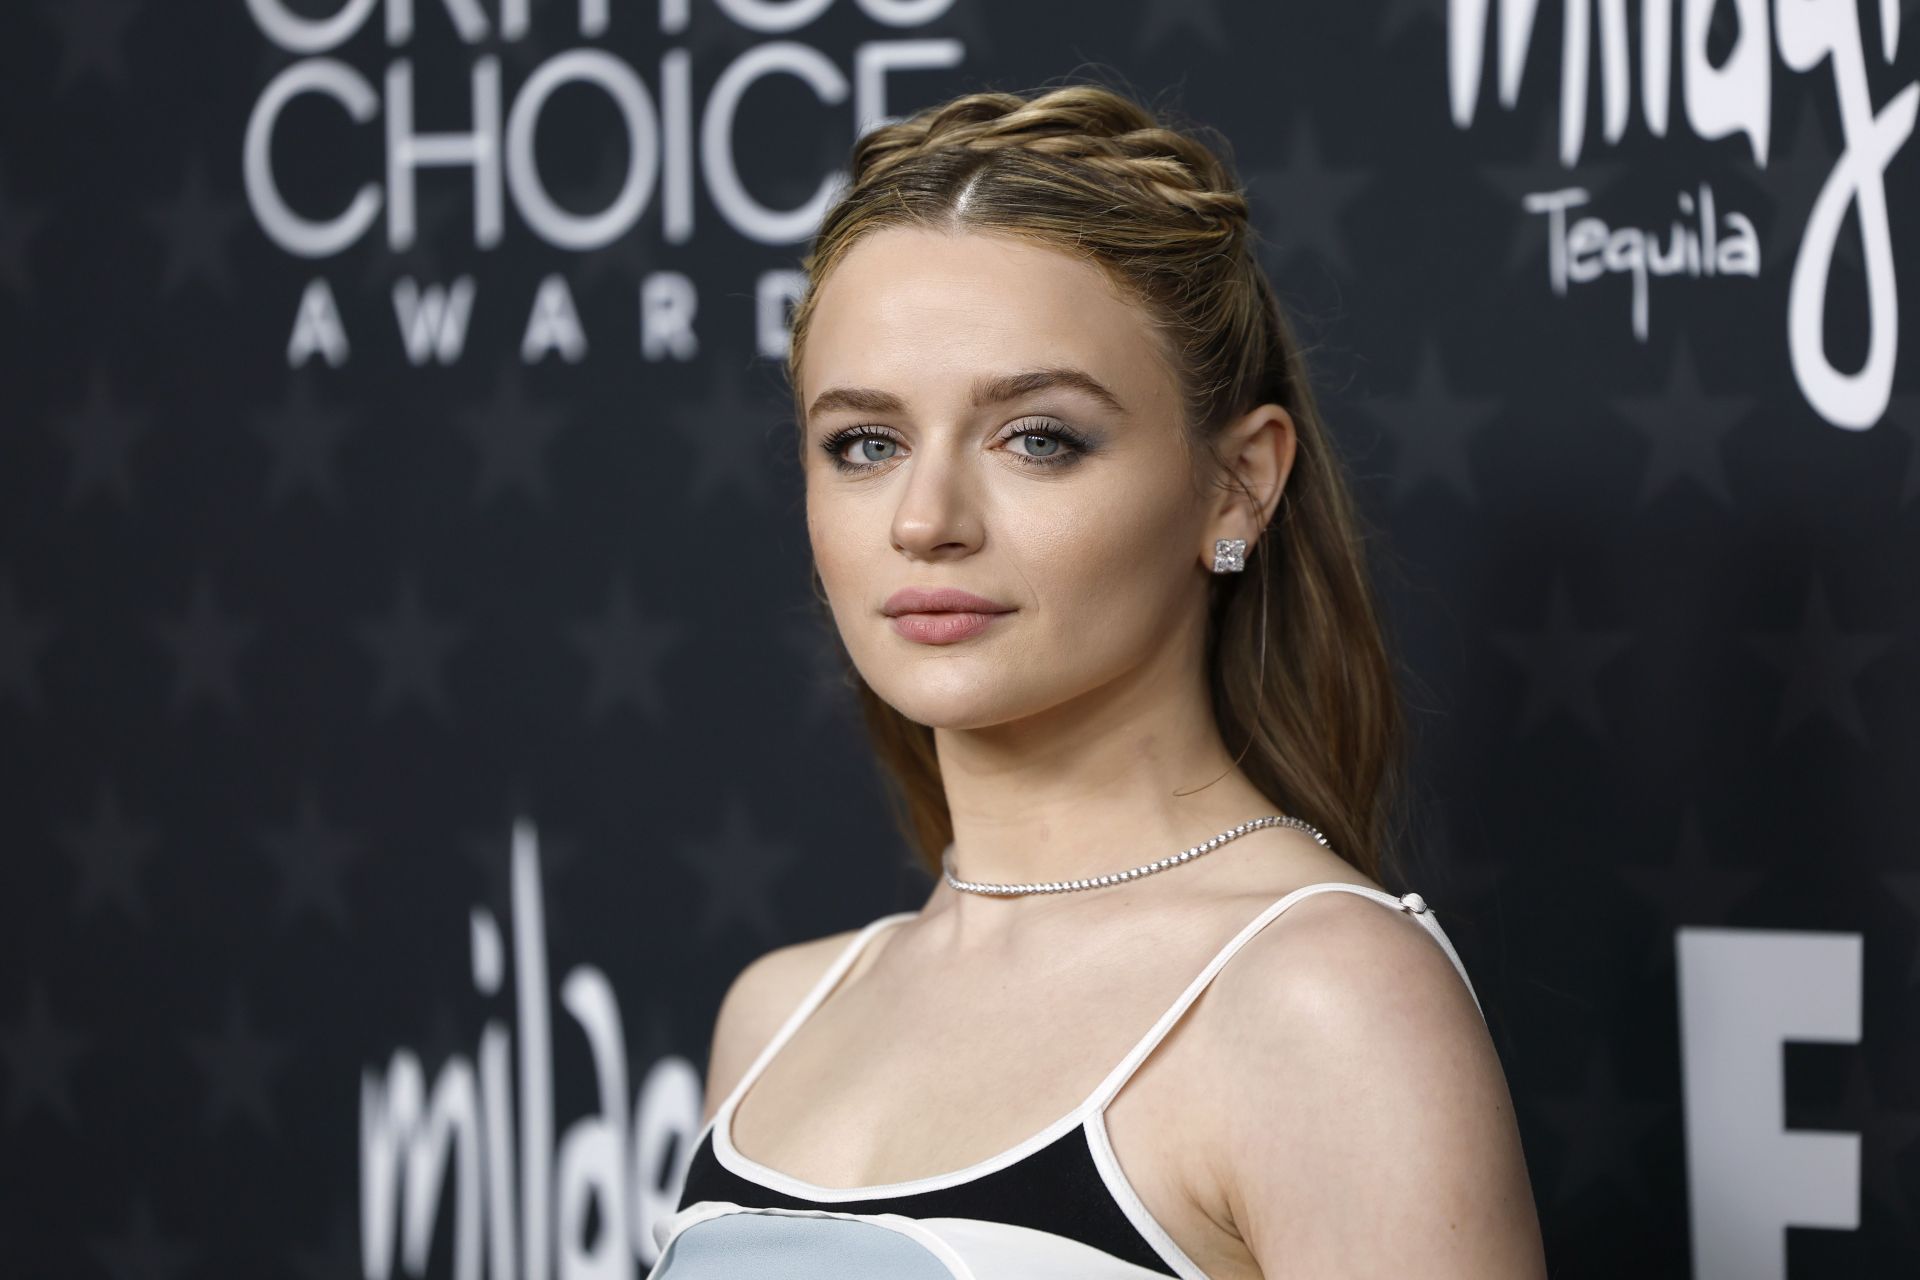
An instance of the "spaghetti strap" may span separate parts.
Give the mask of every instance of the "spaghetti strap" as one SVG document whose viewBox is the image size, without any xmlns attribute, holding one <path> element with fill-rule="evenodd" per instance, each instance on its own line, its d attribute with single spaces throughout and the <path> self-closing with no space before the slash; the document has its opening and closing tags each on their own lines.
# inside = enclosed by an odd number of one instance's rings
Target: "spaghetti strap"
<svg viewBox="0 0 1920 1280">
<path fill-rule="evenodd" d="M 824 1000 L 854 963 L 872 937 L 889 925 L 918 915 L 917 911 L 903 911 L 880 917 L 864 926 L 848 941 L 834 961 L 815 983 L 748 1067 L 715 1114 L 714 1120 L 735 1105 L 754 1081 L 800 1026 Z"/>
<path fill-rule="evenodd" d="M 1264 909 L 1221 948 L 1195 979 L 1103 1081 L 1083 1106 L 1100 1113 L 1238 950 L 1269 923 L 1300 899 L 1322 892 L 1336 891 L 1351 892 L 1412 915 L 1442 948 L 1467 987 L 1484 1022 L 1486 1015 L 1460 958 L 1434 916 L 1434 912 L 1416 892 L 1397 896 L 1370 887 L 1343 882 L 1320 882 L 1298 887 Z"/>
</svg>

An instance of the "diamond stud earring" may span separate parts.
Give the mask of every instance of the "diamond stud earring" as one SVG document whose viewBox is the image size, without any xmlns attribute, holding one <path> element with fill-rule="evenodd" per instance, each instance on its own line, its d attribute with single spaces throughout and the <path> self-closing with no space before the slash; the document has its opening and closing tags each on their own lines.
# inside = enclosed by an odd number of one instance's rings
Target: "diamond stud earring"
<svg viewBox="0 0 1920 1280">
<path fill-rule="evenodd" d="M 1239 572 L 1244 570 L 1246 542 L 1244 539 L 1216 539 L 1215 544 L 1213 573 Z"/>
</svg>

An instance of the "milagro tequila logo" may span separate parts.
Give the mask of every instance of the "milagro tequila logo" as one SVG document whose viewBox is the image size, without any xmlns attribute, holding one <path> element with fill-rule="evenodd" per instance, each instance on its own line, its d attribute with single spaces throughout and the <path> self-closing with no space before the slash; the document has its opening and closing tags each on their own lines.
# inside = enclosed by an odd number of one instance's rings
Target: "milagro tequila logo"
<svg viewBox="0 0 1920 1280">
<path fill-rule="evenodd" d="M 1899 311 L 1885 173 L 1914 130 L 1920 83 L 1910 83 L 1877 112 L 1870 98 L 1864 37 L 1854 0 L 1733 0 L 1739 35 L 1717 66 L 1707 55 L 1713 10 L 1728 0 L 1640 0 L 1638 89 L 1641 114 L 1654 137 L 1667 136 L 1676 19 L 1684 116 L 1694 134 L 1705 141 L 1744 132 L 1758 167 L 1767 166 L 1774 53 L 1795 73 L 1828 66 L 1839 106 L 1844 148 L 1816 198 L 1801 238 L 1789 286 L 1787 338 L 1793 376 L 1810 406 L 1833 426 L 1865 430 L 1882 418 L 1890 398 L 1896 362 Z M 1579 186 L 1526 195 L 1524 208 L 1549 217 L 1549 278 L 1555 293 L 1610 272 L 1632 274 L 1634 333 L 1645 340 L 1649 275 L 1759 274 L 1760 257 L 1751 222 L 1731 209 L 1716 220 L 1710 188 L 1702 183 L 1698 199 L 1683 191 L 1677 203 L 1690 222 L 1676 220 L 1664 250 L 1652 233 L 1584 216 L 1569 225 L 1567 211 L 1585 204 L 1589 194 Z M 1591 21 L 1598 17 L 1602 123 L 1605 141 L 1617 142 L 1624 132 L 1635 88 L 1625 0 L 1562 0 L 1559 158 L 1568 168 L 1576 164 L 1586 140 Z M 1481 95 L 1485 46 L 1497 15 L 1498 93 L 1503 108 L 1515 106 L 1540 0 L 1449 0 L 1447 45 L 1450 110 L 1456 127 L 1470 127 Z M 1849 208 L 1857 214 L 1866 271 L 1869 345 L 1863 366 L 1852 373 L 1835 368 L 1826 351 L 1824 327 L 1831 262 Z M 1878 41 L 1884 60 L 1891 65 L 1899 43 L 1901 0 L 1878 0 Z"/>
<path fill-rule="evenodd" d="M 490 1019 L 480 1033 L 477 1056 L 452 1055 L 429 1082 L 417 1052 L 397 1048 L 384 1070 L 367 1068 L 361 1077 L 360 1224 L 363 1275 L 369 1280 L 389 1280 L 397 1258 L 407 1275 L 425 1276 L 441 1208 L 451 1200 L 453 1274 L 457 1280 L 481 1280 L 483 1259 L 488 1280 L 548 1280 L 557 1273 L 559 1280 L 634 1280 L 638 1267 L 658 1261 L 651 1225 L 671 1212 L 680 1187 L 656 1185 L 671 1141 L 683 1151 L 698 1131 L 703 1089 L 694 1067 L 676 1054 L 656 1062 L 629 1107 L 625 1045 L 618 1002 L 606 975 L 592 965 L 573 966 L 560 986 L 561 1002 L 584 1037 L 597 1081 L 597 1113 L 577 1119 L 554 1144 L 553 1039 L 537 844 L 530 821 L 514 824 L 511 854 L 515 1025 Z M 502 993 L 509 956 L 493 913 L 476 908 L 471 923 L 471 962 L 474 987 L 489 998 Z M 510 1065 L 517 1048 L 518 1080 Z"/>
<path fill-rule="evenodd" d="M 555 256 L 599 250 L 632 233 L 657 200 L 664 243 L 683 246 L 695 238 L 695 193 L 705 194 L 724 226 L 699 232 L 753 245 L 788 246 L 809 238 L 847 175 L 825 173 L 810 196 L 794 208 L 770 208 L 751 194 L 743 161 L 791 144 L 743 136 L 737 122 L 744 100 L 770 78 L 794 80 L 821 102 L 823 119 L 853 124 L 852 135 L 889 120 L 888 91 L 896 73 L 956 67 L 966 52 L 960 40 L 911 34 L 946 15 L 955 0 L 851 0 L 875 31 L 838 57 L 795 36 L 841 0 L 710 0 L 714 15 L 758 39 L 728 63 L 699 98 L 689 49 L 669 45 L 689 29 L 693 0 L 614 5 L 608 0 L 574 0 L 550 8 L 573 13 L 578 45 L 553 51 L 517 84 L 506 79 L 498 47 L 536 43 L 529 0 L 434 0 L 416 25 L 416 0 L 344 0 L 326 17 L 306 17 L 291 0 L 245 0 L 254 24 L 275 49 L 293 57 L 260 91 L 246 123 L 242 151 L 244 189 L 255 221 L 268 240 L 290 255 L 322 262 L 377 240 L 391 254 L 410 250 L 419 238 L 417 182 L 425 168 L 453 169 L 465 177 L 470 215 L 452 219 L 449 234 L 469 228 L 473 250 L 499 248 L 510 217 Z M 542 176 L 542 121 L 556 95 L 595 94 L 613 107 L 625 153 L 621 187 L 602 208 L 579 213 L 557 199 Z M 459 362 L 481 291 L 475 274 L 446 281 L 399 278 L 390 291 L 394 336 L 413 366 Z M 691 361 L 698 356 L 698 284 L 683 271 L 653 270 L 636 281 L 634 345 L 644 361 Z M 529 365 L 554 354 L 571 364 L 588 358 L 590 337 L 566 274 L 546 273 L 524 301 L 518 357 Z M 325 274 L 310 277 L 294 306 L 285 356 L 290 368 L 322 359 L 335 368 L 350 360 L 352 326 Z M 787 307 L 805 287 L 802 274 L 784 266 L 758 271 L 750 282 L 720 281 L 723 297 L 748 296 L 758 354 L 777 359 L 787 351 Z M 427 132 L 417 124 L 416 60 L 434 78 L 451 71 L 467 80 L 464 98 L 429 112 L 465 116 L 461 128 Z M 376 169 L 338 184 L 340 137 L 371 137 L 382 160 Z M 629 46 L 656 35 L 664 44 L 654 78 L 601 43 L 618 38 Z M 375 27 L 386 65 L 370 70 L 344 58 L 345 46 Z"/>
</svg>

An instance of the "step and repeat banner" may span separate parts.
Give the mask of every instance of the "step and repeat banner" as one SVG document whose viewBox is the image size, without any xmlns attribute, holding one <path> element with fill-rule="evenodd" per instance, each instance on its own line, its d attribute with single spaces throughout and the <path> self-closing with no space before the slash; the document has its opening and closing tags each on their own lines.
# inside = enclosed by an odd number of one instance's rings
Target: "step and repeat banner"
<svg viewBox="0 0 1920 1280">
<path fill-rule="evenodd" d="M 1920 1268 L 1920 354 L 1900 313 L 1920 263 L 1920 20 L 1897 0 L 1316 0 L 223 0 L 22 0 L 0 15 L 0 720 L 6 849 L 0 870 L 0 1268 L 12 1275 L 135 1278 L 640 1277 L 697 1129 L 711 1018 L 732 975 L 763 951 L 917 905 L 930 889 L 897 835 L 814 602 L 781 359 L 802 254 L 859 130 L 961 92 L 1094 78 L 1177 108 L 1228 137 L 1363 504 L 1388 534 L 1382 578 L 1418 730 L 1415 837 L 1401 860 L 1473 972 L 1513 1088 L 1554 1276 L 1862 1277 Z"/>
</svg>

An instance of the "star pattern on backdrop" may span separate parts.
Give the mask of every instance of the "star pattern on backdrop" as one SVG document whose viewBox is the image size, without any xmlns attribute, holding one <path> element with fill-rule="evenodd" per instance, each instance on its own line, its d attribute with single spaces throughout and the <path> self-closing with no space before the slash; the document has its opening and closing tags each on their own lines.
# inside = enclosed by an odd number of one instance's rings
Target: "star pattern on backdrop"
<svg viewBox="0 0 1920 1280">
<path fill-rule="evenodd" d="M 280 404 L 254 413 L 250 423 L 255 434 L 264 442 L 272 455 L 265 485 L 266 502 L 273 507 L 286 504 L 301 490 L 309 491 L 331 509 L 340 506 L 339 450 L 342 441 L 354 424 L 351 413 L 321 404 L 315 392 L 315 375 L 311 367 L 289 372 Z"/>
<path fill-rule="evenodd" d="M 184 613 L 176 619 L 163 619 L 153 627 L 175 667 L 170 709 L 178 717 L 203 699 L 214 703 L 219 710 L 237 718 L 244 714 L 244 703 L 235 668 L 238 656 L 252 641 L 260 624 L 227 614 L 219 604 L 210 574 L 204 568 L 195 573 L 191 599 Z"/>
<path fill-rule="evenodd" d="M 1735 504 L 1726 477 L 1723 446 L 1732 429 L 1755 408 L 1753 396 L 1710 394 L 1704 390 L 1684 331 L 1677 339 L 1665 386 L 1656 394 L 1614 396 L 1609 400 L 1617 413 L 1646 439 L 1649 451 L 1641 492 L 1642 503 L 1649 502 L 1688 478 L 1729 508 Z"/>
<path fill-rule="evenodd" d="M 34 254 L 34 242 L 53 220 L 52 202 L 45 200 L 26 201 L 12 186 L 6 165 L 0 165 L 0 286 L 16 294 L 23 304 L 33 305 L 37 299 L 28 263 Z"/>
<path fill-rule="evenodd" d="M 1525 676 L 1525 699 L 1513 735 L 1523 739 L 1557 710 L 1562 710 L 1596 740 L 1606 737 L 1606 721 L 1598 686 L 1599 675 L 1633 641 L 1629 631 L 1588 628 L 1576 621 L 1564 574 L 1556 573 L 1551 580 L 1545 619 L 1538 630 L 1497 629 L 1490 634 L 1492 645 L 1519 665 Z"/>
<path fill-rule="evenodd" d="M 199 1258 L 199 1251 L 191 1245 L 162 1232 L 145 1194 L 138 1194 L 127 1216 L 127 1225 L 115 1234 L 93 1237 L 87 1242 L 89 1251 L 111 1280 L 174 1280 L 186 1274 Z"/>
<path fill-rule="evenodd" d="M 1911 952 L 1911 963 L 1905 979 L 1909 986 L 1920 984 L 1920 872 L 1890 871 L 1881 873 L 1879 878 L 1891 897 L 1904 908 L 1912 924 L 1905 941 Z"/>
<path fill-rule="evenodd" d="M 683 643 L 686 627 L 664 615 L 642 614 L 636 603 L 626 574 L 615 574 L 602 615 L 597 620 L 577 621 L 566 626 L 573 645 L 589 660 L 591 681 L 583 711 L 590 723 L 602 720 L 621 704 L 629 705 L 650 721 L 664 722 L 665 708 L 661 698 L 660 666 L 664 657 Z"/>
<path fill-rule="evenodd" d="M 1398 447 L 1391 464 L 1392 496 L 1399 501 L 1424 481 L 1435 480 L 1453 492 L 1464 504 L 1477 507 L 1479 500 L 1470 463 L 1472 442 L 1501 406 L 1497 397 L 1456 395 L 1447 387 L 1448 378 L 1436 346 L 1429 338 L 1418 352 L 1410 389 L 1403 395 L 1377 395 L 1359 402 L 1357 407 L 1382 423 Z"/>
<path fill-rule="evenodd" d="M 706 508 L 724 489 L 759 510 L 773 501 L 775 455 L 793 453 L 791 405 L 746 392 L 755 364 L 735 359 L 709 358 L 704 389 L 697 402 L 673 409 L 664 423 L 677 442 L 686 500 L 691 508 Z"/>
<path fill-rule="evenodd" d="M 1282 161 L 1249 169 L 1244 183 L 1252 205 L 1251 216 L 1261 238 L 1262 259 L 1273 270 L 1284 266 L 1298 253 L 1309 251 L 1321 257 L 1343 277 L 1359 274 L 1347 247 L 1345 227 L 1353 207 L 1371 184 L 1373 169 L 1347 165 L 1332 167 L 1323 162 L 1317 132 L 1306 112 L 1299 112 L 1288 127 Z"/>
<path fill-rule="evenodd" d="M 5 1069 L 5 1123 L 11 1130 L 39 1111 L 48 1111 L 72 1130 L 80 1125 L 71 1087 L 73 1070 L 88 1048 L 89 1038 L 66 1028 L 54 1019 L 45 982 L 37 977 L 28 984 L 25 1010 L 19 1019 L 0 1026 L 0 1063 Z"/>
<path fill-rule="evenodd" d="M 1671 855 L 1658 865 L 1616 863 L 1612 873 L 1655 909 L 1658 926 L 1652 934 L 1651 948 L 1642 965 L 1642 974 L 1670 974 L 1677 970 L 1676 947 L 1677 929 L 1691 925 L 1717 925 L 1736 919 L 1735 911 L 1767 880 L 1763 871 L 1713 860 L 1696 802 L 1685 805 Z"/>
<path fill-rule="evenodd" d="M 1678 1103 L 1640 1102 L 1625 1096 L 1613 1071 L 1614 1049 L 1606 1039 L 1597 1039 L 1588 1054 L 1584 1079 L 1579 1093 L 1538 1097 L 1533 1104 L 1561 1139 L 1557 1171 L 1549 1195 L 1562 1205 L 1604 1183 L 1633 1201 L 1643 1219 L 1657 1209 L 1648 1191 L 1647 1162 L 1638 1156 L 1636 1146 L 1648 1136 L 1677 1122 Z"/>
<path fill-rule="evenodd" d="M 361 837 L 333 825 L 321 811 L 316 781 L 309 776 L 302 781 L 291 823 L 261 828 L 255 838 L 275 868 L 279 883 L 278 903 L 281 920 L 289 924 L 313 915 L 341 932 L 349 927 L 346 875 L 365 850 Z"/>
<path fill-rule="evenodd" d="M 1381 8 L 1378 32 L 1382 45 L 1398 37 L 1406 29 L 1432 26 L 1443 32 L 1446 26 L 1448 0 L 1386 0 Z"/>
<path fill-rule="evenodd" d="M 316 1247 L 297 1245 L 288 1248 L 286 1256 L 300 1280 L 364 1280 L 360 1247 L 358 1215 L 349 1207 L 337 1207 L 329 1218 L 329 1224 L 323 1241 Z"/>
<path fill-rule="evenodd" d="M 1895 637 L 1888 631 L 1843 629 L 1834 615 L 1821 573 L 1809 575 L 1799 624 L 1791 632 L 1747 630 L 1747 642 L 1783 679 L 1779 707 L 1771 737 L 1777 743 L 1803 724 L 1821 719 L 1839 728 L 1861 749 L 1871 744 L 1855 684 L 1866 667 L 1893 647 Z"/>
<path fill-rule="evenodd" d="M 58 630 L 49 613 L 27 611 L 23 606 L 12 574 L 0 570 L 0 701 L 11 700 L 32 711 L 42 710 L 43 700 L 39 663 Z"/>
<path fill-rule="evenodd" d="M 700 881 L 703 908 L 692 927 L 697 937 L 712 939 L 727 935 L 733 922 L 739 921 L 752 931 L 749 935 L 765 945 L 779 940 L 782 931 L 775 905 L 782 881 L 800 861 L 797 851 L 789 844 L 763 836 L 739 793 L 730 790 L 720 810 L 720 826 L 709 837 L 684 839 L 673 850 L 674 858 Z"/>
<path fill-rule="evenodd" d="M 135 923 L 148 922 L 148 907 L 140 872 L 150 858 L 159 838 L 153 828 L 136 824 L 122 814 L 118 786 L 104 780 L 97 785 L 91 815 L 84 824 L 64 823 L 57 833 L 77 871 L 73 913 L 82 916 L 102 903 L 113 906 Z"/>
<path fill-rule="evenodd" d="M 1144 0 L 1145 8 L 1133 37 L 1136 54 L 1159 49 L 1177 32 L 1190 34 L 1194 41 L 1219 54 L 1230 54 L 1232 46 L 1226 27 L 1217 9 L 1217 0 Z"/>
<path fill-rule="evenodd" d="M 1763 175 L 1752 166 L 1751 152 L 1743 152 L 1741 163 L 1770 198 L 1771 213 L 1760 233 L 1761 272 L 1787 280 L 1791 275 L 1814 203 L 1833 172 L 1838 157 L 1824 135 L 1819 110 L 1811 99 L 1797 94 L 1793 100 L 1799 103 L 1794 123 L 1783 147 L 1777 135 Z M 1853 271 L 1863 271 L 1857 213 L 1850 212 L 1835 243 L 1834 264 L 1843 263 Z"/>
<path fill-rule="evenodd" d="M 97 491 L 104 492 L 123 505 L 132 506 L 135 496 L 132 463 L 133 446 L 151 430 L 150 414 L 114 393 L 111 375 L 103 364 L 96 362 L 89 371 L 84 400 L 74 409 L 58 412 L 52 424 L 57 438 L 68 451 L 71 460 L 65 502 L 74 507 Z"/>
<path fill-rule="evenodd" d="M 131 24 L 146 6 L 135 0 L 40 0 L 39 13 L 56 35 L 60 50 L 54 81 L 55 94 L 63 94 L 92 77 L 111 89 L 124 84 L 128 77 L 124 58 Z"/>
<path fill-rule="evenodd" d="M 565 424 L 568 412 L 559 405 L 533 400 L 528 396 L 524 371 L 516 362 L 503 362 L 490 389 L 473 405 L 456 412 L 458 430 L 478 455 L 478 470 L 473 497 L 475 507 L 483 507 L 499 493 L 513 488 L 543 508 L 551 505 L 552 497 L 546 457 L 548 446 Z"/>
<path fill-rule="evenodd" d="M 417 702 L 442 719 L 449 717 L 451 710 L 444 682 L 444 667 L 448 654 L 463 638 L 465 627 L 437 619 L 427 606 L 415 574 L 403 571 L 399 576 L 393 607 L 388 617 L 363 621 L 355 627 L 356 638 L 377 663 L 379 682 L 370 707 L 375 716 L 384 715 L 405 704 Z"/>
<path fill-rule="evenodd" d="M 1903 433 L 1907 439 L 1907 460 L 1900 491 L 1900 500 L 1907 504 L 1920 497 L 1920 393 L 1897 392 L 1890 397 L 1888 410 L 1884 421 Z"/>
<path fill-rule="evenodd" d="M 846 658 L 838 637 L 830 633 L 826 624 L 815 624 L 810 618 L 779 629 L 778 633 L 800 672 L 797 677 L 804 694 L 799 703 L 799 714 L 807 724 L 816 725 L 839 719 L 857 705 L 857 693 L 846 667 Z"/>
<path fill-rule="evenodd" d="M 293 1052 L 290 1045 L 260 1035 L 252 1025 L 245 998 L 237 987 L 230 993 L 224 1023 L 216 1032 L 186 1035 L 186 1050 L 204 1076 L 204 1123 L 209 1130 L 218 1131 L 237 1118 L 243 1118 L 263 1135 L 273 1137 L 278 1129 L 272 1091 L 273 1078 Z"/>
<path fill-rule="evenodd" d="M 215 192 L 207 180 L 205 159 L 197 156 L 190 160 L 175 196 L 165 201 L 150 202 L 146 211 L 148 222 L 165 247 L 167 261 L 156 293 L 165 298 L 192 280 L 204 280 L 229 305 L 236 299 L 236 287 L 232 272 L 233 256 L 229 241 L 250 219 L 246 208 L 240 201 Z"/>
</svg>

